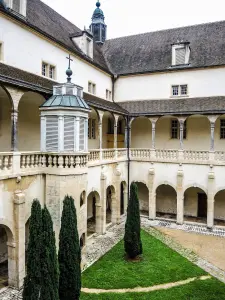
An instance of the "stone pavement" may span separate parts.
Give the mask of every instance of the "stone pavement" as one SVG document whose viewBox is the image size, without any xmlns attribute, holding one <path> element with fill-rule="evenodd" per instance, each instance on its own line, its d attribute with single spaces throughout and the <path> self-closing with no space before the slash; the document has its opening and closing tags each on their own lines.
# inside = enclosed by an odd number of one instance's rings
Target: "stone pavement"
<svg viewBox="0 0 225 300">
<path fill-rule="evenodd" d="M 152 221 L 147 218 L 142 217 L 142 226 L 145 230 L 164 243 L 203 269 L 211 275 L 215 277 L 224 282 L 225 282 L 225 272 L 206 260 L 197 255 L 191 249 L 187 249 L 184 244 L 182 245 L 169 236 L 162 233 L 158 229 L 162 228 L 171 229 L 177 229 L 182 230 L 188 232 L 193 232 L 198 234 L 200 239 L 202 234 L 204 235 L 225 237 L 225 230 L 220 228 L 216 228 L 209 230 L 205 227 L 207 226 L 191 224 L 178 225 L 173 222 L 158 220 Z M 124 226 L 125 220 L 120 224 L 112 227 L 108 227 L 106 234 L 102 235 L 95 235 L 91 238 L 87 240 L 87 251 L 86 264 L 85 268 L 89 267 L 103 255 L 107 252 L 117 243 L 123 238 L 124 232 Z M 11 288 L 5 288 L 0 291 L 0 300 L 18 300 L 23 299 L 21 295 L 22 291 L 17 291 Z"/>
</svg>

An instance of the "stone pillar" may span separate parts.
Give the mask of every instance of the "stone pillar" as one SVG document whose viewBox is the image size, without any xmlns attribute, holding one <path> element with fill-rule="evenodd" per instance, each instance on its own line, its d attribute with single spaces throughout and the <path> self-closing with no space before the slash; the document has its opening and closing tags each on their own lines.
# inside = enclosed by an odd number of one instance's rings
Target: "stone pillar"
<svg viewBox="0 0 225 300">
<path fill-rule="evenodd" d="M 186 117 L 181 117 L 183 118 L 178 118 L 180 131 L 179 137 L 180 145 L 180 150 L 183 150 L 184 148 L 183 137 L 184 139 L 184 123 L 186 119 Z"/>
<path fill-rule="evenodd" d="M 115 193 L 116 194 L 112 195 L 112 220 L 113 224 L 119 224 L 121 220 L 120 208 L 121 206 L 121 172 L 119 166 L 119 164 L 117 164 L 115 170 L 114 169 L 115 183 Z"/>
<path fill-rule="evenodd" d="M 102 166 L 101 178 L 100 185 L 101 191 L 100 195 L 101 199 L 100 198 L 101 206 L 101 217 L 99 223 L 100 221 L 100 234 L 105 234 L 106 230 L 106 176 L 104 170 L 104 168 L 106 167 Z"/>
<path fill-rule="evenodd" d="M 212 228 L 214 225 L 214 203 L 215 185 L 215 175 L 213 170 L 213 166 L 211 164 L 210 169 L 208 176 L 208 187 L 207 204 L 207 226 L 208 228 Z"/>
<path fill-rule="evenodd" d="M 178 224 L 182 225 L 184 221 L 184 198 L 183 183 L 183 179 L 184 175 L 183 173 L 182 164 L 180 164 L 180 167 L 177 174 L 177 224 Z"/>
<path fill-rule="evenodd" d="M 210 140 L 210 151 L 214 151 L 214 136 L 215 126 L 215 122 L 210 122 L 211 137 Z"/>
<path fill-rule="evenodd" d="M 148 184 L 149 194 L 149 219 L 154 220 L 156 217 L 156 196 L 154 184 L 155 172 L 154 166 L 153 163 L 149 171 L 149 180 Z"/>
<path fill-rule="evenodd" d="M 214 137 L 215 127 L 215 123 L 217 119 L 220 116 L 216 115 L 209 115 L 211 116 L 207 116 L 210 122 L 210 151 L 213 152 L 214 152 L 215 148 L 214 150 Z"/>
<path fill-rule="evenodd" d="M 155 137 L 156 123 L 158 119 L 159 118 L 149 118 L 150 122 L 151 120 L 152 128 L 152 149 L 155 149 Z"/>
<path fill-rule="evenodd" d="M 130 147 L 131 149 L 131 129 L 132 127 L 131 126 L 134 119 L 135 118 L 131 118 L 128 123 L 129 138 L 127 145 L 127 147 Z"/>
<path fill-rule="evenodd" d="M 129 128 L 125 127 L 124 138 L 124 148 L 128 148 L 128 129 Z"/>
<path fill-rule="evenodd" d="M 15 110 L 11 112 L 11 151 L 16 152 L 18 151 L 18 111 Z"/>
<path fill-rule="evenodd" d="M 46 118 L 45 116 L 41 116 L 41 152 L 46 152 Z"/>
<path fill-rule="evenodd" d="M 14 214 L 15 232 L 14 243 L 8 243 L 9 266 L 9 268 L 13 268 L 13 273 L 10 269 L 8 274 L 14 274 L 13 276 L 9 275 L 9 285 L 19 288 L 23 286 L 23 282 L 25 275 L 25 194 L 20 191 L 16 191 L 14 195 Z"/>
<path fill-rule="evenodd" d="M 118 124 L 114 125 L 114 149 L 117 149 L 117 125 Z"/>
<path fill-rule="evenodd" d="M 102 123 L 104 112 L 100 111 L 98 111 L 99 117 L 98 127 L 99 137 L 99 142 L 100 156 L 100 160 L 102 160 L 102 150 L 103 146 L 102 133 Z"/>
</svg>

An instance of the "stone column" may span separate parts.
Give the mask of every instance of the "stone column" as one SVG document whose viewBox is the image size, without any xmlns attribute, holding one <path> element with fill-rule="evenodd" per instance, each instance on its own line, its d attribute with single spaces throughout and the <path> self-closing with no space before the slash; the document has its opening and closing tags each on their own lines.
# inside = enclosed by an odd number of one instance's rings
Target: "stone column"
<svg viewBox="0 0 225 300">
<path fill-rule="evenodd" d="M 156 196 L 154 184 L 155 172 L 154 166 L 153 163 L 149 171 L 149 180 L 148 184 L 149 194 L 149 219 L 154 220 L 156 217 Z"/>
<path fill-rule="evenodd" d="M 211 116 L 207 116 L 210 122 L 210 152 L 214 152 L 215 151 L 214 142 L 215 125 L 215 123 L 217 119 L 220 116 L 216 115 L 209 115 Z"/>
<path fill-rule="evenodd" d="M 178 118 L 180 131 L 179 137 L 180 145 L 180 150 L 184 150 L 184 145 L 183 141 L 184 135 L 184 123 L 186 119 L 186 117 L 181 117 L 183 118 Z"/>
<path fill-rule="evenodd" d="M 125 127 L 124 138 L 124 148 L 128 148 L 128 129 L 129 128 Z"/>
<path fill-rule="evenodd" d="M 207 204 L 207 226 L 208 228 L 212 228 L 214 225 L 214 203 L 215 185 L 215 175 L 213 170 L 213 166 L 211 164 L 210 169 L 208 176 L 208 187 Z"/>
<path fill-rule="evenodd" d="M 132 122 L 133 122 L 135 118 L 131 118 L 128 123 L 129 137 L 128 144 L 127 142 L 127 147 L 130 147 L 131 149 L 131 128 Z"/>
<path fill-rule="evenodd" d="M 124 214 L 127 214 L 128 200 L 128 187 L 126 184 L 126 188 L 124 190 Z"/>
<path fill-rule="evenodd" d="M 25 194 L 20 191 L 16 191 L 14 195 L 14 216 L 15 230 L 15 234 L 14 243 L 8 244 L 9 254 L 9 268 L 13 267 L 15 272 L 15 276 L 9 278 L 9 284 L 19 288 L 23 286 L 23 282 L 25 275 Z"/>
<path fill-rule="evenodd" d="M 119 224 L 121 220 L 120 208 L 121 204 L 121 172 L 119 166 L 119 164 L 117 164 L 115 170 L 114 169 L 115 187 L 115 193 L 116 194 L 112 195 L 112 222 L 115 224 Z"/>
<path fill-rule="evenodd" d="M 211 137 L 210 140 L 210 151 L 214 151 L 214 136 L 215 126 L 215 122 L 210 122 Z"/>
<path fill-rule="evenodd" d="M 155 149 L 155 137 L 156 123 L 158 119 L 159 118 L 149 118 L 150 122 L 151 120 L 152 128 L 152 149 Z"/>
<path fill-rule="evenodd" d="M 18 112 L 19 111 L 15 110 L 11 112 L 11 151 L 16 152 L 18 151 Z"/>
<path fill-rule="evenodd" d="M 46 152 L 46 118 L 45 116 L 41 116 L 41 152 Z"/>
<path fill-rule="evenodd" d="M 104 112 L 100 111 L 98 111 L 99 117 L 98 127 L 99 137 L 99 142 L 100 156 L 100 160 L 102 160 L 102 151 L 103 145 L 102 134 L 103 136 L 102 131 L 102 123 Z"/>
<path fill-rule="evenodd" d="M 101 179 L 100 183 L 101 193 L 100 195 L 101 199 L 100 198 L 101 206 L 101 217 L 99 222 L 101 223 L 100 225 L 101 231 L 100 229 L 100 234 L 105 234 L 106 230 L 106 176 L 104 170 L 104 168 L 106 167 L 102 166 Z"/>
<path fill-rule="evenodd" d="M 182 225 L 184 221 L 184 198 L 183 183 L 183 179 L 184 175 L 183 172 L 182 165 L 181 163 L 177 174 L 177 224 L 178 224 Z"/>
</svg>

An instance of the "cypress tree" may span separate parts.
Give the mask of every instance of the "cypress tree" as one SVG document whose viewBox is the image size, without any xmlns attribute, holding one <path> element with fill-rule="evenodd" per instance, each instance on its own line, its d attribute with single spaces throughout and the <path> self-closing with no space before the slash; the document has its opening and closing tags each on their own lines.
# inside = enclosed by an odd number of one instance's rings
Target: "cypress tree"
<svg viewBox="0 0 225 300">
<path fill-rule="evenodd" d="M 59 252 L 58 256 L 59 264 L 60 275 L 59 282 L 59 294 L 60 300 L 78 300 L 80 296 L 81 284 L 81 270 L 80 266 L 81 260 L 81 253 L 77 228 L 77 220 L 76 211 L 74 203 L 74 199 L 72 197 L 66 196 L 63 203 L 63 209 L 61 221 L 61 226 L 59 238 Z"/>
<path fill-rule="evenodd" d="M 142 254 L 142 244 L 140 234 L 140 212 L 139 208 L 138 191 L 136 183 L 132 183 L 130 189 L 130 199 L 128 205 L 127 213 L 127 217 L 125 227 L 124 245 L 128 258 L 135 259 L 138 255 Z"/>
<path fill-rule="evenodd" d="M 23 300 L 35 300 L 39 299 L 42 281 L 41 266 L 41 262 L 42 240 L 42 215 L 41 206 L 38 200 L 36 198 L 32 204 L 29 231 L 29 240 L 27 254 L 27 274 L 24 280 Z"/>
<path fill-rule="evenodd" d="M 42 231 L 43 239 L 41 261 L 40 263 L 42 267 L 42 274 L 43 284 L 42 284 L 40 300 L 59 300 L 58 290 L 59 286 L 59 280 L 58 263 L 56 251 L 56 245 L 55 234 L 53 230 L 53 224 L 51 216 L 46 206 L 43 207 L 42 214 Z"/>
</svg>

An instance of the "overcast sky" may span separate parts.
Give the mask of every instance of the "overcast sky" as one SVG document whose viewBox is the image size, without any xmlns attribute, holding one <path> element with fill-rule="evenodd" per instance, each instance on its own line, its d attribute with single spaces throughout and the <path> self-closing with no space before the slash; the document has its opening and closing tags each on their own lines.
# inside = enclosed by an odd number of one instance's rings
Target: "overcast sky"
<svg viewBox="0 0 225 300">
<path fill-rule="evenodd" d="M 128 35 L 170 28 L 221 20 L 225 20 L 225 0 L 169 0 L 100 0 L 105 16 L 105 21 L 108 27 L 108 38 L 113 38 Z M 62 15 L 82 29 L 90 25 L 92 14 L 95 8 L 96 0 L 42 0 Z"/>
</svg>

